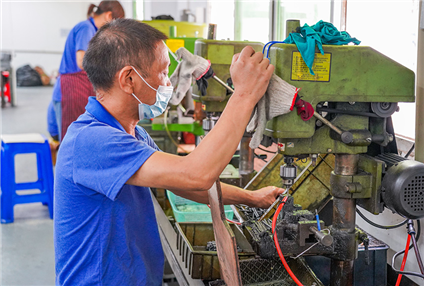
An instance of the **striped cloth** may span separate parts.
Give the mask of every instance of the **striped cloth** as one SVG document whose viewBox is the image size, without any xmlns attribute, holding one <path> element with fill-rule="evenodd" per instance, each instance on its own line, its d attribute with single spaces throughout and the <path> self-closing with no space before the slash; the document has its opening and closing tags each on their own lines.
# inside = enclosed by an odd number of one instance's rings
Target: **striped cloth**
<svg viewBox="0 0 424 286">
<path fill-rule="evenodd" d="M 92 85 L 87 76 L 86 71 L 81 71 L 74 73 L 66 74 L 62 74 L 60 78 L 61 82 L 62 98 L 61 109 L 62 107 L 62 128 L 61 141 L 64 137 L 70 124 L 76 120 L 79 116 L 85 112 L 85 107 L 88 102 L 88 98 L 91 96 L 96 96 Z"/>
</svg>

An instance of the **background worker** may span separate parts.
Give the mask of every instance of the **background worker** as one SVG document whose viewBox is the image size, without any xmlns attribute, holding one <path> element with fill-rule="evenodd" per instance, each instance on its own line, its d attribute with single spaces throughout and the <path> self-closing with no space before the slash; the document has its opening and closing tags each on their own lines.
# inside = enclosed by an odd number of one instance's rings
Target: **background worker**
<svg viewBox="0 0 424 286">
<path fill-rule="evenodd" d="M 53 102 L 51 101 L 48 107 L 47 114 L 47 123 L 48 131 L 52 139 L 57 142 L 59 141 L 59 130 L 57 124 L 55 111 L 53 106 Z"/>
<path fill-rule="evenodd" d="M 86 20 L 79 23 L 71 30 L 67 38 L 59 70 L 59 76 L 53 88 L 53 104 L 55 109 L 57 124 L 59 128 L 59 138 L 63 139 L 69 124 L 77 119 L 85 110 L 84 108 L 88 101 L 88 97 L 95 95 L 92 86 L 83 70 L 82 61 L 89 42 L 99 28 L 113 19 L 122 18 L 126 15 L 119 1 L 103 1 L 97 6 L 91 4 L 86 15 L 94 15 Z"/>
<path fill-rule="evenodd" d="M 265 92 L 274 69 L 268 59 L 263 59 L 262 53 L 255 53 L 251 47 L 244 48 L 242 52 L 234 56 L 230 71 L 235 90 L 217 124 L 192 153 L 186 156 L 178 156 L 161 152 L 145 130 L 136 124 L 143 118 L 152 118 L 163 112 L 172 94 L 173 88 L 167 75 L 170 62 L 167 48 L 163 41 L 167 36 L 147 25 L 130 19 L 119 19 L 105 25 L 92 39 L 84 59 L 84 68 L 96 91 L 96 98 L 90 98 L 84 114 L 71 124 L 59 150 L 56 168 L 54 210 L 54 225 L 57 285 L 162 285 L 164 258 L 149 187 L 169 189 L 178 195 L 202 203 L 208 203 L 208 190 L 217 179 L 232 157 L 241 139 L 254 107 Z M 284 190 L 276 187 L 268 187 L 255 191 L 247 191 L 234 186 L 221 184 L 224 204 L 242 203 L 254 207 L 268 208 Z"/>
</svg>

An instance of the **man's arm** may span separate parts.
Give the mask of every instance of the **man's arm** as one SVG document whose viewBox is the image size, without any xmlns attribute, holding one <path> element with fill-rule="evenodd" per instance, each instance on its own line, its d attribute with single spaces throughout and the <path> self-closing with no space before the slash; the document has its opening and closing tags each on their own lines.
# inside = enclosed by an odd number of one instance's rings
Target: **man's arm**
<svg viewBox="0 0 424 286">
<path fill-rule="evenodd" d="M 76 58 L 78 67 L 82 70 L 84 70 L 83 67 L 83 60 L 85 53 L 86 52 L 82 50 L 78 50 L 76 53 Z"/>
<path fill-rule="evenodd" d="M 264 95 L 274 68 L 265 57 L 265 60 L 262 53 L 255 53 L 251 47 L 245 47 L 241 53 L 234 56 L 230 71 L 236 91 L 231 97 L 217 124 L 193 152 L 186 156 L 178 156 L 156 151 L 126 183 L 141 186 L 163 188 L 178 191 L 207 191 L 216 180 L 231 159 L 241 139 L 254 107 L 260 98 Z"/>
<path fill-rule="evenodd" d="M 223 202 L 224 205 L 237 204 L 244 204 L 253 207 L 266 208 L 270 206 L 280 194 L 284 193 L 285 189 L 275 187 L 271 186 L 267 187 L 254 191 L 248 191 L 232 185 L 221 183 L 221 187 Z M 189 191 L 183 190 L 185 191 L 173 191 L 176 195 L 201 203 L 205 204 L 209 204 L 208 191 L 196 191 L 198 192 Z"/>
</svg>

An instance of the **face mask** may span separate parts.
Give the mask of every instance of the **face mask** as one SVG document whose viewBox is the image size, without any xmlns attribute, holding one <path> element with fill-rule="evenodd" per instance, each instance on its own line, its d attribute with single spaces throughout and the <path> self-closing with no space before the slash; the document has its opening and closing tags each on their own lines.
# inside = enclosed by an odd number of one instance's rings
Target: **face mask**
<svg viewBox="0 0 424 286">
<path fill-rule="evenodd" d="M 136 97 L 134 93 L 131 94 L 139 101 L 138 109 L 139 115 L 139 120 L 146 118 L 151 119 L 160 115 L 164 112 L 172 95 L 173 90 L 173 86 L 163 86 L 161 85 L 156 89 L 149 85 L 133 66 L 132 68 L 148 86 L 152 89 L 156 91 L 156 102 L 152 105 L 148 105 L 143 103 Z"/>
</svg>

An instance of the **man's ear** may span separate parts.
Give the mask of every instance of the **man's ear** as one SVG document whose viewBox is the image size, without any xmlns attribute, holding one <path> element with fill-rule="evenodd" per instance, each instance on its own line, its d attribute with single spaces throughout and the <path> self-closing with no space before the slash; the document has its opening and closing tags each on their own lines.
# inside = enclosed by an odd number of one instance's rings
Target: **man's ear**
<svg viewBox="0 0 424 286">
<path fill-rule="evenodd" d="M 107 11 L 109 12 L 104 12 L 105 14 L 105 18 L 106 22 L 111 22 L 113 19 L 112 15 L 112 11 Z"/>
<path fill-rule="evenodd" d="M 132 94 L 134 91 L 134 81 L 135 77 L 134 76 L 135 74 L 131 66 L 126 66 L 120 70 L 118 74 L 118 82 L 119 86 L 125 93 Z"/>
</svg>

